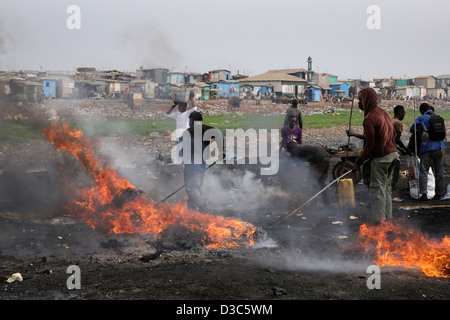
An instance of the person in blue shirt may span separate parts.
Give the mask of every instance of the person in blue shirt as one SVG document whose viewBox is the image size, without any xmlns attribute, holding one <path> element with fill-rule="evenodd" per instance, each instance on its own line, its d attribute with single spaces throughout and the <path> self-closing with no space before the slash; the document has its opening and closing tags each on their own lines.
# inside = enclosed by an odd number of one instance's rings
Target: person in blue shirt
<svg viewBox="0 0 450 320">
<path fill-rule="evenodd" d="M 420 139 L 421 143 L 420 148 L 419 188 L 419 200 L 424 201 L 428 200 L 427 193 L 428 174 L 430 167 L 434 167 L 435 181 L 435 195 L 432 200 L 440 200 L 444 195 L 444 163 L 445 147 L 444 140 L 434 140 L 428 139 L 424 132 L 429 130 L 431 116 L 434 112 L 434 108 L 426 103 L 422 103 L 419 108 L 421 116 L 417 117 L 415 121 L 410 128 L 410 132 L 414 133 L 416 130 L 420 132 Z"/>
</svg>

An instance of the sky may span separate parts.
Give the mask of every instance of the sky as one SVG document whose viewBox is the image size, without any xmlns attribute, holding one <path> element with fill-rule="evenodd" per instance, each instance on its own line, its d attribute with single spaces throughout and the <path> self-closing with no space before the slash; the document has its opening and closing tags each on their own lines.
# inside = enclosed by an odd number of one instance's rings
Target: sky
<svg viewBox="0 0 450 320">
<path fill-rule="evenodd" d="M 311 55 L 313 71 L 337 75 L 341 79 L 356 79 L 371 80 L 377 77 L 390 77 L 411 78 L 421 75 L 435 75 L 450 74 L 449 54 L 450 50 L 450 1 L 446 0 L 268 0 L 120 0 L 0 0 L 0 70 L 74 70 L 78 67 L 94 67 L 101 70 L 135 71 L 140 68 L 166 68 L 171 71 L 202 73 L 217 69 L 228 69 L 232 74 L 257 75 L 272 69 L 301 68 L 307 69 L 307 58 Z M 79 14 L 68 10 L 73 4 L 79 8 Z"/>
</svg>

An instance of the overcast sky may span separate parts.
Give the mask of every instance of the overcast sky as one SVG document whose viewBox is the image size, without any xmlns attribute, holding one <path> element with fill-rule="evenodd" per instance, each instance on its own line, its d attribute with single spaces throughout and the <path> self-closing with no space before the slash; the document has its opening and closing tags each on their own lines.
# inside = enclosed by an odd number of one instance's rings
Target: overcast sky
<svg viewBox="0 0 450 320">
<path fill-rule="evenodd" d="M 175 71 L 205 72 L 216 69 L 228 69 L 234 74 L 258 75 L 272 69 L 307 68 L 307 56 L 313 57 L 313 71 L 338 75 L 340 79 L 357 78 L 369 80 L 375 77 L 414 77 L 420 75 L 438 75 L 450 73 L 450 1 L 444 0 L 232 0 L 224 1 L 208 0 L 0 0 L 0 70 L 34 69 L 39 70 L 72 70 L 81 66 L 109 70 L 134 71 L 141 66 L 145 68 L 162 67 Z M 72 16 L 66 12 L 70 4 L 80 7 L 80 29 L 70 30 L 65 22 Z M 379 16 L 375 11 L 366 12 L 371 4 L 379 7 Z M 369 29 L 368 22 L 372 27 L 379 22 L 379 29 Z"/>
</svg>

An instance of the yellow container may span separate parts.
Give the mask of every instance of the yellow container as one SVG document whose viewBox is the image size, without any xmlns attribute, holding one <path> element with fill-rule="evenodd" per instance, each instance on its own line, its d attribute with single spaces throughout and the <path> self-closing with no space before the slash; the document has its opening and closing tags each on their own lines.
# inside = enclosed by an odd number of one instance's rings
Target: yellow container
<svg viewBox="0 0 450 320">
<path fill-rule="evenodd" d="M 338 181 L 338 191 L 339 203 L 340 207 L 351 208 L 355 208 L 355 198 L 354 193 L 353 180 L 351 179 L 342 179 Z"/>
</svg>

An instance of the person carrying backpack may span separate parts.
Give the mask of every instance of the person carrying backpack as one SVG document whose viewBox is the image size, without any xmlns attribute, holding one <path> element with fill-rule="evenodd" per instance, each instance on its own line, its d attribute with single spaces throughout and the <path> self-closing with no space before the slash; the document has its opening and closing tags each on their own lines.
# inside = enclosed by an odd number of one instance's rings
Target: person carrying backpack
<svg viewBox="0 0 450 320">
<path fill-rule="evenodd" d="M 445 195 L 444 184 L 444 164 L 446 128 L 445 127 L 444 119 L 438 115 L 434 113 L 434 108 L 426 103 L 421 103 L 420 108 L 421 116 L 417 117 L 411 128 L 412 133 L 415 129 L 420 132 L 420 139 L 421 143 L 420 148 L 419 186 L 419 200 L 424 201 L 428 200 L 427 193 L 428 174 L 430 167 L 434 167 L 435 183 L 435 195 L 432 200 L 439 200 Z"/>
</svg>

